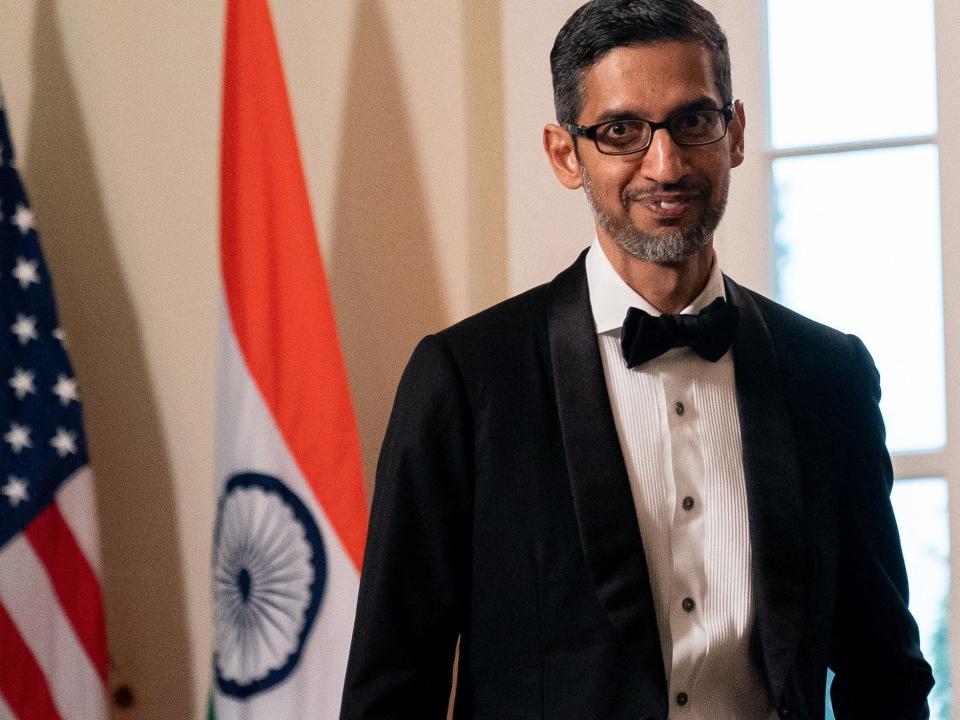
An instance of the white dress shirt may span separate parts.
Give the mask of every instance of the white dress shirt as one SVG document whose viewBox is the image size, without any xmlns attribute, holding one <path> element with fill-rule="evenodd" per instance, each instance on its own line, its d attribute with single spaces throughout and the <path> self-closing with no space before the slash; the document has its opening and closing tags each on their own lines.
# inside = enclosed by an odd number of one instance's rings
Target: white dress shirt
<svg viewBox="0 0 960 720">
<path fill-rule="evenodd" d="M 751 581 L 751 552 L 740 428 L 735 393 L 733 356 L 729 350 L 717 363 L 704 360 L 687 348 L 676 349 L 629 370 L 620 350 L 621 327 L 628 308 L 634 306 L 656 316 L 659 312 L 624 282 L 596 240 L 585 258 L 588 287 L 610 401 L 632 491 L 650 577 L 668 685 L 670 720 L 767 720 L 776 716 L 761 677 L 752 661 L 749 646 L 754 617 Z M 706 287 L 682 313 L 695 313 L 726 292 L 716 259 Z"/>
</svg>

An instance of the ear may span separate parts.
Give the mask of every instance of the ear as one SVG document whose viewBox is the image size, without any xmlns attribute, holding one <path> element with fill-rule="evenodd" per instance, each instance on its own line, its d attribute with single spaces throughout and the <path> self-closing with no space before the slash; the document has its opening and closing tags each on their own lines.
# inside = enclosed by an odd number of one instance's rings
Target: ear
<svg viewBox="0 0 960 720">
<path fill-rule="evenodd" d="M 544 148 L 551 166 L 559 182 L 568 189 L 576 189 L 582 186 L 582 180 L 579 161 L 572 136 L 557 124 L 548 124 L 543 130 L 543 140 Z"/>
<path fill-rule="evenodd" d="M 742 101 L 736 100 L 734 103 L 734 116 L 731 120 L 728 128 L 728 132 L 730 137 L 730 147 L 731 167 L 737 167 L 743 163 L 745 154 L 744 145 L 745 114 Z"/>
</svg>

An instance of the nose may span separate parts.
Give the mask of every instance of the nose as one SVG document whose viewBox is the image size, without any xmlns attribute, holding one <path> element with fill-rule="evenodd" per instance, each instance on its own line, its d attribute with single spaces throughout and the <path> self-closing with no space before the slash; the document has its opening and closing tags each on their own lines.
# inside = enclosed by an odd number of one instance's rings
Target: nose
<svg viewBox="0 0 960 720">
<path fill-rule="evenodd" d="M 686 163 L 683 149 L 675 143 L 666 128 L 658 128 L 653 134 L 650 144 L 644 155 L 641 170 L 645 179 L 662 184 L 675 183 L 682 179 L 686 173 Z"/>
</svg>

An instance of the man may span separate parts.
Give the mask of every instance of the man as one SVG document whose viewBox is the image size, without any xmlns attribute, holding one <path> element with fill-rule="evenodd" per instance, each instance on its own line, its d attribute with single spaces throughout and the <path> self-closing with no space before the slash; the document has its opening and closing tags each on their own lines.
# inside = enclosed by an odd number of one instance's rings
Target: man
<svg viewBox="0 0 960 720">
<path fill-rule="evenodd" d="M 556 176 L 566 188 L 584 188 L 596 218 L 596 242 L 556 279 L 422 341 L 403 376 L 381 456 L 342 712 L 342 720 L 445 717 L 455 648 L 459 639 L 455 718 L 574 720 L 823 718 L 827 668 L 835 672 L 831 701 L 837 718 L 925 718 L 932 678 L 919 650 L 917 628 L 907 608 L 906 575 L 889 497 L 891 469 L 878 408 L 878 374 L 861 342 L 803 318 L 721 276 L 711 239 L 725 206 L 730 169 L 743 162 L 744 109 L 732 96 L 726 39 L 712 16 L 691 0 L 594 0 L 575 12 L 558 35 L 551 57 L 558 123 L 544 129 L 544 146 Z"/>
</svg>

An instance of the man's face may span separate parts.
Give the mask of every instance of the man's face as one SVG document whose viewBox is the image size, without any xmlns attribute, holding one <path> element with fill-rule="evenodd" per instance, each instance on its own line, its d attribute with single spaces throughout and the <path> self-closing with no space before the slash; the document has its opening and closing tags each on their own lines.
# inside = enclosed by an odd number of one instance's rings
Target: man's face
<svg viewBox="0 0 960 720">
<path fill-rule="evenodd" d="M 729 184 L 729 170 L 743 161 L 743 113 L 739 102 L 725 138 L 715 143 L 701 146 L 678 146 L 664 128 L 655 131 L 648 149 L 631 155 L 612 156 L 600 154 L 592 140 L 581 138 L 576 139 L 580 176 L 595 215 L 598 234 L 608 251 L 620 251 L 640 260 L 667 264 L 678 263 L 708 248 L 725 207 Z M 615 119 L 642 119 L 660 123 L 682 111 L 720 108 L 722 103 L 715 81 L 712 58 L 708 50 L 690 41 L 662 43 L 615 48 L 584 73 L 584 105 L 577 123 L 588 126 Z"/>
</svg>

